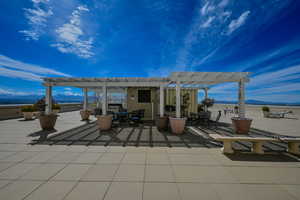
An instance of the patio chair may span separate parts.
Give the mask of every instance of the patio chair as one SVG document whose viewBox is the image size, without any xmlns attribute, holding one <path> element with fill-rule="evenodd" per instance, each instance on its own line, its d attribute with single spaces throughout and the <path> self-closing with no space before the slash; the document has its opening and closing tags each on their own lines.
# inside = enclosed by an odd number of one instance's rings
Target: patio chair
<svg viewBox="0 0 300 200">
<path fill-rule="evenodd" d="M 145 109 L 144 111 L 144 109 L 140 109 L 140 110 L 133 111 L 129 113 L 129 123 L 131 123 L 133 125 L 137 125 L 141 123 L 142 123 L 142 119 L 144 116 Z"/>
</svg>

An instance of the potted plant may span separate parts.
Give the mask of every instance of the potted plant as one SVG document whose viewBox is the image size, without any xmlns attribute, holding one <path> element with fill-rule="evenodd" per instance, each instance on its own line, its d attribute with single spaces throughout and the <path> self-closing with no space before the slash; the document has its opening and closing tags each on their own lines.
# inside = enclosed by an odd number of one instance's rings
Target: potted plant
<svg viewBox="0 0 300 200">
<path fill-rule="evenodd" d="M 38 112 L 38 114 L 37 116 L 39 119 L 40 124 L 42 129 L 45 130 L 53 130 L 57 119 L 57 115 L 53 113 L 47 114 L 45 112 L 46 104 L 44 96 L 43 98 L 39 99 L 34 105 L 34 106 Z M 52 99 L 53 105 L 55 105 L 55 101 L 53 100 Z"/>
<path fill-rule="evenodd" d="M 239 107 L 238 106 L 234 106 L 234 113 L 237 114 L 238 114 Z"/>
<path fill-rule="evenodd" d="M 269 115 L 270 110 L 268 106 L 263 106 L 262 109 L 264 117 L 266 117 L 266 119 Z"/>
<path fill-rule="evenodd" d="M 23 106 L 21 109 L 22 112 L 25 120 L 32 120 L 33 116 L 33 114 L 35 110 L 33 106 L 29 105 L 30 106 Z"/>
<path fill-rule="evenodd" d="M 113 116 L 111 115 L 98 115 L 97 118 L 97 122 L 98 126 L 101 131 L 105 131 L 111 129 L 112 125 L 112 120 Z"/>
<path fill-rule="evenodd" d="M 61 108 L 62 107 L 58 104 L 54 104 L 52 107 L 52 112 L 55 114 L 59 113 L 59 112 Z"/>
<path fill-rule="evenodd" d="M 177 134 L 182 134 L 184 131 L 185 126 L 186 122 L 186 118 L 179 117 L 181 118 L 173 117 L 169 117 L 169 120 L 172 133 Z"/>
<path fill-rule="evenodd" d="M 156 126 L 159 131 L 167 130 L 168 128 L 168 116 L 166 115 L 162 116 L 161 118 L 161 116 L 157 116 L 156 121 Z"/>
<path fill-rule="evenodd" d="M 53 130 L 56 123 L 57 117 L 57 115 L 53 113 L 47 114 L 43 113 L 45 112 L 40 112 L 39 116 L 38 116 L 41 128 L 44 130 Z"/>
<path fill-rule="evenodd" d="M 249 131 L 251 126 L 252 120 L 253 119 L 245 118 L 238 117 L 235 117 L 231 118 L 233 126 L 235 133 L 240 134 L 248 134 Z"/>
<path fill-rule="evenodd" d="M 89 119 L 90 114 L 91 116 L 91 111 L 89 110 L 81 110 L 80 113 L 82 120 L 83 121 L 88 121 Z"/>
</svg>

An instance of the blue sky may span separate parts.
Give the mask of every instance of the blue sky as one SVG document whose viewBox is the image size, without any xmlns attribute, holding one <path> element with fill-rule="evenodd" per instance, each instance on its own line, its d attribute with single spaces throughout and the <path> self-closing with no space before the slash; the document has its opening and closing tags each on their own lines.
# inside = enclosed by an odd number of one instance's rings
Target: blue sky
<svg viewBox="0 0 300 200">
<path fill-rule="evenodd" d="M 12 0 L 0 2 L 0 95 L 30 95 L 43 93 L 44 89 L 41 83 L 41 77 L 67 76 L 78 77 L 138 77 L 166 76 L 173 71 L 251 71 L 251 81 L 247 85 L 247 99 L 252 99 L 277 102 L 300 102 L 300 3 L 296 0 L 250 0 L 246 1 L 228 0 L 186 0 L 162 0 L 158 1 L 148 0 L 91 0 L 87 1 L 79 0 Z M 209 94 L 219 100 L 237 100 L 237 84 L 223 84 L 212 87 Z M 80 95 L 81 90 L 70 88 L 55 88 L 55 94 Z"/>
</svg>

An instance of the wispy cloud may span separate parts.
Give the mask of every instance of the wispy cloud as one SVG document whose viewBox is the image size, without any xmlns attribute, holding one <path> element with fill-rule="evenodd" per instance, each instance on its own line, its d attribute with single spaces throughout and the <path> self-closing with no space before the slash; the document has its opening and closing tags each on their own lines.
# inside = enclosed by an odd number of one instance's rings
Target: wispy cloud
<svg viewBox="0 0 300 200">
<path fill-rule="evenodd" d="M 36 95 L 36 91 L 35 93 L 31 92 L 18 91 L 10 89 L 6 89 L 0 88 L 0 95 L 7 95 L 20 96 L 35 95 Z"/>
<path fill-rule="evenodd" d="M 33 73 L 27 72 L 16 70 L 14 70 L 3 67 L 0 66 L 0 76 L 2 76 L 12 78 L 18 78 L 31 81 L 41 81 L 41 76 L 37 75 Z"/>
<path fill-rule="evenodd" d="M 215 18 L 214 16 L 210 16 L 201 26 L 202 28 L 206 28 L 210 27 L 212 23 Z"/>
<path fill-rule="evenodd" d="M 0 54 L 0 65 L 7 67 L 16 69 L 28 72 L 30 72 L 38 74 L 42 74 L 47 75 L 47 74 L 63 76 L 71 76 L 69 75 L 64 73 L 48 68 L 37 65 L 32 64 L 28 63 L 25 63 L 21 61 L 15 60 L 6 56 Z"/>
<path fill-rule="evenodd" d="M 89 58 L 93 56 L 95 54 L 92 52 L 93 44 L 93 38 L 86 35 L 82 29 L 81 24 L 82 23 L 81 16 L 84 12 L 89 12 L 89 10 L 86 6 L 82 5 L 80 5 L 73 11 L 68 23 L 63 24 L 63 25 L 55 30 L 55 31 L 57 35 L 57 43 L 50 45 L 57 48 L 60 52 L 65 53 L 71 53 L 83 58 Z"/>
<path fill-rule="evenodd" d="M 215 6 L 210 4 L 210 2 L 206 2 L 206 4 L 202 7 L 200 11 L 202 15 L 206 15 L 207 14 L 215 9 Z"/>
<path fill-rule="evenodd" d="M 38 40 L 43 33 L 45 32 L 45 26 L 46 28 L 48 18 L 53 15 L 52 9 L 48 4 L 49 0 L 32 0 L 33 6 L 33 8 L 24 8 L 25 14 L 25 16 L 28 21 L 29 29 L 18 31 L 22 33 L 23 33 L 27 41 L 28 40 Z"/>
<path fill-rule="evenodd" d="M 229 35 L 244 24 L 246 21 L 250 13 L 250 11 L 246 11 L 244 12 L 236 19 L 232 20 L 228 26 L 228 30 L 227 34 Z"/>
<path fill-rule="evenodd" d="M 222 8 L 227 6 L 229 2 L 229 0 L 221 0 L 221 1 L 218 5 L 219 7 L 223 7 Z"/>
</svg>

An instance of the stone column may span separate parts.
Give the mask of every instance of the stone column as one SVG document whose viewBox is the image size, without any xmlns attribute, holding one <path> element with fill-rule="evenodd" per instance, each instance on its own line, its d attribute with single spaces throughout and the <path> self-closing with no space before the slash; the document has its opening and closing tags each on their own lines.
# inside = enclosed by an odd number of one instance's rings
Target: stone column
<svg viewBox="0 0 300 200">
<path fill-rule="evenodd" d="M 46 114 L 50 114 L 52 111 L 52 86 L 46 86 L 46 94 L 45 101 L 46 105 L 45 112 Z"/>
<path fill-rule="evenodd" d="M 105 86 L 107 85 L 103 86 L 103 90 L 102 101 L 102 115 L 106 115 L 107 113 L 107 86 Z"/>
<path fill-rule="evenodd" d="M 238 89 L 239 93 L 238 92 L 239 99 L 239 107 L 238 114 L 239 118 L 245 118 L 245 85 L 244 80 L 240 80 L 239 83 L 239 91 Z"/>
<path fill-rule="evenodd" d="M 176 85 L 176 118 L 180 118 L 181 116 L 181 105 L 180 90 L 180 82 L 177 82 Z"/>
<path fill-rule="evenodd" d="M 160 89 L 160 117 L 163 117 L 164 115 L 164 88 L 161 84 Z"/>
<path fill-rule="evenodd" d="M 84 98 L 83 106 L 83 110 L 87 110 L 88 108 L 88 89 L 87 88 L 83 88 Z"/>
</svg>

